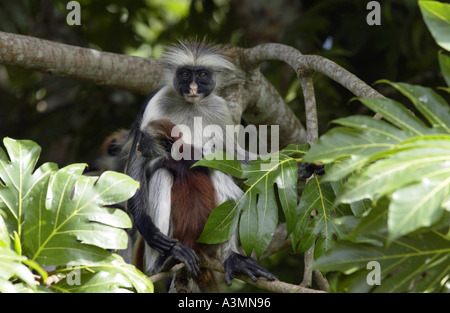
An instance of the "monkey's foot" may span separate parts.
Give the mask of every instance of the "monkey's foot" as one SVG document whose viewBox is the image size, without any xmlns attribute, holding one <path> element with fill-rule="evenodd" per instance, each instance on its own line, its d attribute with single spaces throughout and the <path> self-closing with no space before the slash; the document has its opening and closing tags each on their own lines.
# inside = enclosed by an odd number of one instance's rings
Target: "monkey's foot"
<svg viewBox="0 0 450 313">
<path fill-rule="evenodd" d="M 278 280 L 277 277 L 272 274 L 268 271 L 255 260 L 249 257 L 244 256 L 237 253 L 232 253 L 227 259 L 224 264 L 225 272 L 225 281 L 228 286 L 231 285 L 231 281 L 235 276 L 236 272 L 244 273 L 249 276 L 252 280 L 256 282 L 257 277 L 264 277 L 269 280 Z"/>
</svg>

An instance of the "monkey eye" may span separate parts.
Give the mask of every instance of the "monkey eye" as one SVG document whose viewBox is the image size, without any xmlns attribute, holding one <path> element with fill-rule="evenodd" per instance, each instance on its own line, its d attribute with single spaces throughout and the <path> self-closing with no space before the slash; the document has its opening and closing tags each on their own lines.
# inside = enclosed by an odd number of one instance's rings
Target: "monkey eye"
<svg viewBox="0 0 450 313">
<path fill-rule="evenodd" d="M 200 78 L 204 78 L 208 76 L 209 75 L 205 72 L 201 72 L 199 75 Z"/>
<path fill-rule="evenodd" d="M 189 76 L 187 72 L 185 71 L 184 71 L 180 73 L 180 76 L 183 78 L 187 78 Z"/>
</svg>

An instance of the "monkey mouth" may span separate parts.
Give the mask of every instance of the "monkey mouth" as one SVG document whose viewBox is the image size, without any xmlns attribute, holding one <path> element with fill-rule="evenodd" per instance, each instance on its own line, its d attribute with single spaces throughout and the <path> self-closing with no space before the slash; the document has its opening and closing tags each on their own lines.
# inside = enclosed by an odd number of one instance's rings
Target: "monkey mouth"
<svg viewBox="0 0 450 313">
<path fill-rule="evenodd" d="M 204 97 L 200 94 L 185 94 L 184 98 L 185 98 L 186 101 L 193 103 L 198 101 L 202 99 Z"/>
</svg>

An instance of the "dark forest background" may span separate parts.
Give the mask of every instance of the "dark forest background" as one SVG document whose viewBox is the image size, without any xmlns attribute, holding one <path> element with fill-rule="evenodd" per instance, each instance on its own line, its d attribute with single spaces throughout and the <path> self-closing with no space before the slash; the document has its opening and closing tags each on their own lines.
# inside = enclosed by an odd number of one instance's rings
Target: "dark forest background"
<svg viewBox="0 0 450 313">
<path fill-rule="evenodd" d="M 399 0 L 381 1 L 381 26 L 369 26 L 366 21 L 368 1 L 354 0 L 328 0 L 323 1 L 303 0 L 252 1 L 246 0 L 107 0 L 81 0 L 81 26 L 69 26 L 66 22 L 68 1 L 53 0 L 1 0 L 0 5 L 0 31 L 27 35 L 73 45 L 117 53 L 153 58 L 160 57 L 164 46 L 181 38 L 206 37 L 215 43 L 251 47 L 264 42 L 277 42 L 295 47 L 305 54 L 318 54 L 333 60 L 369 84 L 383 78 L 428 86 L 444 85 L 438 66 L 437 55 L 438 47 L 426 28 L 415 0 Z M 0 65 L 0 138 L 31 139 L 43 147 L 40 162 L 53 161 L 62 166 L 76 162 L 90 162 L 97 156 L 101 143 L 107 135 L 119 128 L 126 128 L 131 125 L 145 97 L 128 92 L 65 78 Z M 315 74 L 314 79 L 319 113 L 320 133 L 326 132 L 332 119 L 349 115 L 370 113 L 357 101 L 349 102 L 353 95 L 321 74 Z M 266 62 L 262 70 L 304 123 L 304 112 L 302 94 L 294 72 L 288 66 L 278 62 Z M 385 95 L 394 98 L 398 95 L 384 85 L 374 87 Z"/>
</svg>

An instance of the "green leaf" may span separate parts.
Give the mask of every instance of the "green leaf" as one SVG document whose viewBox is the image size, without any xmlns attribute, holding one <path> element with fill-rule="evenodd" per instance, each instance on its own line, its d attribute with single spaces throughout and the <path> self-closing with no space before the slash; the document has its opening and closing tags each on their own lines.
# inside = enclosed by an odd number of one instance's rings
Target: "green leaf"
<svg viewBox="0 0 450 313">
<path fill-rule="evenodd" d="M 373 111 L 383 116 L 383 118 L 391 123 L 395 126 L 402 130 L 409 136 L 416 136 L 418 135 L 434 133 L 431 129 L 427 127 L 423 121 L 422 121 L 400 103 L 396 101 L 390 99 L 380 98 L 376 98 L 372 99 L 359 99 L 362 103 L 368 107 Z"/>
<path fill-rule="evenodd" d="M 366 292 L 373 289 L 377 292 L 401 292 L 421 290 L 427 292 L 433 292 L 442 291 L 449 280 L 450 262 L 450 238 L 438 232 L 428 232 L 413 238 L 404 238 L 394 241 L 387 247 L 374 246 L 369 244 L 359 244 L 346 241 L 337 242 L 335 246 L 323 254 L 315 263 L 312 268 L 324 271 L 339 271 L 347 275 L 344 290 L 337 291 L 360 292 Z M 377 261 L 380 265 L 381 273 L 381 285 L 369 286 L 366 281 L 371 269 L 365 269 L 370 261 Z M 381 240 L 386 238 L 378 234 Z"/>
<path fill-rule="evenodd" d="M 72 293 L 82 293 L 127 292 L 135 291 L 139 293 L 144 293 L 153 292 L 153 285 L 147 276 L 138 271 L 131 265 L 125 263 L 118 255 L 114 255 L 115 259 L 111 264 L 107 264 L 89 267 L 72 264 L 65 269 L 55 271 L 67 277 L 57 283 L 51 286 L 51 289 L 57 292 Z"/>
<path fill-rule="evenodd" d="M 28 267 L 22 264 L 27 258 L 19 255 L 12 250 L 8 248 L 0 247 L 0 292 L 17 292 L 17 289 L 11 281 L 12 278 L 17 277 L 22 281 L 26 283 L 29 288 L 34 289 L 35 287 L 34 278 L 33 274 Z"/>
<path fill-rule="evenodd" d="M 428 135 L 414 138 L 406 141 L 384 155 L 388 157 L 371 164 L 357 175 L 351 177 L 341 190 L 336 201 L 348 203 L 366 198 L 377 200 L 387 195 L 392 199 L 389 209 L 389 236 L 390 240 L 420 228 L 430 226 L 440 219 L 445 209 L 443 204 L 449 201 L 450 167 L 450 135 Z"/>
<path fill-rule="evenodd" d="M 192 167 L 199 166 L 203 166 L 213 168 L 221 171 L 234 177 L 238 178 L 242 178 L 242 172 L 241 163 L 236 159 L 225 152 L 217 151 L 217 152 L 210 154 L 206 157 L 196 162 Z"/>
<path fill-rule="evenodd" d="M 446 82 L 448 87 L 450 87 L 450 56 L 449 56 L 441 51 L 438 53 L 440 67 L 444 78 Z"/>
<path fill-rule="evenodd" d="M 242 247 L 246 254 L 250 255 L 258 239 L 259 224 L 254 221 L 258 221 L 258 217 L 257 206 L 256 202 L 258 198 L 252 193 L 257 192 L 252 189 L 247 192 L 249 193 L 242 200 L 242 207 L 243 212 L 240 219 L 239 228 L 239 235 Z"/>
<path fill-rule="evenodd" d="M 379 81 L 390 84 L 411 100 L 414 105 L 423 115 L 431 125 L 434 128 L 441 133 L 450 133 L 450 107 L 442 97 L 430 88 L 402 83 L 395 83 L 384 80 Z"/>
<path fill-rule="evenodd" d="M 109 252 L 96 247 L 107 249 L 125 249 L 127 244 L 127 236 L 123 228 L 131 228 L 131 222 L 125 212 L 115 209 L 102 207 L 123 201 L 131 197 L 137 189 L 137 183 L 127 176 L 123 174 L 112 172 L 105 172 L 99 178 L 82 176 L 84 165 L 80 164 L 74 164 L 57 171 L 49 182 L 45 208 L 42 204 L 35 214 L 28 215 L 24 226 L 27 230 L 24 243 L 31 258 L 39 263 L 47 266 L 52 265 L 61 265 L 80 258 L 84 260 L 83 264 L 96 265 L 104 259 L 109 259 Z M 72 249 L 65 249 L 69 245 Z"/>
<path fill-rule="evenodd" d="M 310 149 L 310 145 L 308 144 L 299 145 L 295 144 L 289 144 L 286 148 L 282 149 L 281 153 L 292 158 L 298 159 L 303 157 L 308 151 Z"/>
<path fill-rule="evenodd" d="M 372 208 L 366 211 L 366 214 L 358 218 L 354 218 L 351 225 L 352 230 L 345 237 L 346 240 L 359 243 L 369 243 L 373 245 L 382 246 L 384 245 L 384 238 L 380 237 L 379 234 L 387 234 L 387 223 L 389 203 L 385 197 L 375 204 L 374 203 Z M 342 222 L 339 220 L 335 222 L 349 224 L 348 218 Z"/>
<path fill-rule="evenodd" d="M 47 182 L 50 176 L 57 167 L 52 163 L 46 163 L 32 173 L 40 154 L 41 148 L 32 141 L 24 140 L 17 141 L 6 137 L 3 141 L 11 161 L 2 148 L 0 151 L 0 208 L 4 208 L 7 218 L 7 224 L 9 232 L 16 230 L 21 237 L 25 208 L 30 203 L 24 203 L 32 198 L 32 194 L 40 193 L 39 192 Z"/>
<path fill-rule="evenodd" d="M 376 200 L 396 190 L 401 187 L 422 179 L 428 174 L 448 167 L 447 161 L 449 161 L 450 155 L 442 155 L 449 152 L 450 146 L 446 149 L 442 148 L 413 148 L 402 151 L 402 146 L 395 150 L 391 150 L 391 157 L 379 161 L 368 166 L 357 175 L 350 177 L 344 186 L 340 191 L 337 202 L 349 203 L 367 198 Z"/>
<path fill-rule="evenodd" d="M 431 89 L 407 84 L 382 81 L 390 84 L 407 96 L 421 113 L 429 126 L 422 120 L 412 114 L 400 103 L 387 99 L 363 99 L 359 100 L 374 111 L 381 114 L 386 121 L 372 119 L 368 117 L 353 117 L 336 120 L 341 126 L 333 129 L 321 137 L 318 142 L 303 158 L 309 162 L 335 162 L 328 167 L 323 182 L 343 181 L 343 185 L 339 192 L 335 203 L 349 203 L 353 208 L 356 202 L 366 199 L 377 201 L 387 196 L 390 200 L 388 228 L 389 232 L 388 241 L 426 227 L 432 227 L 441 220 L 450 200 L 448 193 L 450 157 L 450 108 L 446 101 Z"/>
<path fill-rule="evenodd" d="M 304 162 L 321 162 L 328 163 L 356 155 L 360 159 L 366 156 L 370 156 L 377 152 L 393 148 L 397 142 L 400 142 L 405 136 L 397 131 L 391 133 L 392 127 L 385 122 L 379 121 L 366 117 L 351 117 L 337 120 L 338 123 L 348 125 L 353 127 L 341 127 L 335 128 L 320 137 L 318 141 L 308 152 L 304 158 Z M 345 173 L 354 170 L 349 163 L 346 163 Z"/>
<path fill-rule="evenodd" d="M 335 195 L 330 183 L 320 183 L 318 177 L 313 177 L 307 184 L 304 190 L 299 204 L 297 208 L 297 226 L 295 230 L 292 234 L 292 240 L 293 248 L 303 252 L 309 249 L 319 236 L 323 239 L 322 250 L 328 250 L 334 243 L 333 235 L 339 238 L 344 237 L 344 231 L 342 227 L 334 222 L 334 219 L 345 215 L 341 208 L 335 205 Z M 315 216 L 311 218 L 313 211 L 315 212 Z"/>
<path fill-rule="evenodd" d="M 117 203 L 125 201 L 133 195 L 138 187 L 138 183 L 126 175 L 113 172 L 105 172 L 99 177 L 90 177 L 81 175 L 85 168 L 85 164 L 73 164 L 59 170 L 55 164 L 47 163 L 34 170 L 41 148 L 32 141 L 5 139 L 4 143 L 8 154 L 0 148 L 0 207 L 6 218 L 5 222 L 0 217 L 0 289 L 5 290 L 27 291 L 30 284 L 34 287 L 34 278 L 31 273 L 30 268 L 40 275 L 45 282 L 47 274 L 40 266 L 52 266 L 63 267 L 70 262 L 75 262 L 88 272 L 92 273 L 101 268 L 103 282 L 111 282 L 111 288 L 119 287 L 138 291 L 151 290 L 151 282 L 131 265 L 124 265 L 123 260 L 105 249 L 124 249 L 127 245 L 127 236 L 124 228 L 131 228 L 131 222 L 127 214 L 121 210 L 109 207 Z M 12 234 L 15 234 L 14 245 L 23 256 L 19 255 L 10 249 Z M 105 291 L 104 284 L 95 286 L 94 291 Z M 43 287 L 38 291 L 49 291 Z M 24 284 L 14 278 L 19 278 Z"/>
<path fill-rule="evenodd" d="M 2 215 L 3 214 L 0 214 L 0 248 L 10 248 L 11 242 L 6 224 Z"/>
<path fill-rule="evenodd" d="M 446 4 L 436 1 L 419 1 L 419 6 L 421 10 L 424 20 L 428 28 L 436 41 L 438 45 L 447 50 L 450 51 L 450 40 L 449 36 L 450 32 L 450 5 Z"/>
<path fill-rule="evenodd" d="M 438 177 L 429 178 L 425 177 L 420 182 L 395 191 L 392 195 L 388 220 L 389 236 L 390 240 L 394 239 L 423 227 L 428 227 L 439 221 L 444 215 L 444 203 L 449 202 L 450 188 L 450 167 L 443 170 L 438 169 L 433 173 L 440 172 Z"/>
<path fill-rule="evenodd" d="M 236 228 L 238 224 L 240 210 L 237 203 L 236 205 L 233 201 L 226 201 L 213 210 L 207 222 L 201 235 L 198 240 L 198 242 L 206 243 L 210 244 L 221 243 L 229 239 L 235 232 Z"/>
</svg>

